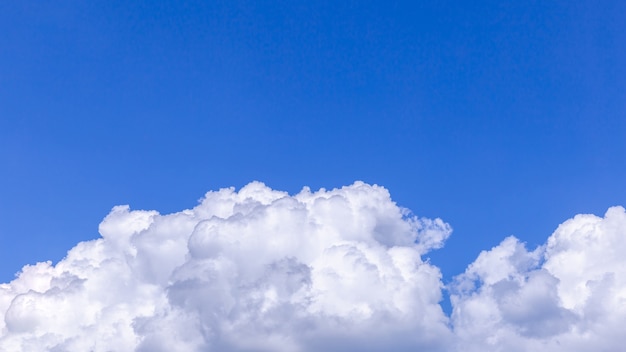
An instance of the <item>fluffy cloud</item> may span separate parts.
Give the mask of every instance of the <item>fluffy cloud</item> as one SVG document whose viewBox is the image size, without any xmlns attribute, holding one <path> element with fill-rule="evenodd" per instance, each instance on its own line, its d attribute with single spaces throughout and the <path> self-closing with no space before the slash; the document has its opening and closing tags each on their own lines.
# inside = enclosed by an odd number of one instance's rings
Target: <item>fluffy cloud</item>
<svg viewBox="0 0 626 352">
<path fill-rule="evenodd" d="M 626 323 L 626 218 L 623 207 L 610 208 L 604 217 L 581 214 L 561 224 L 544 245 L 531 251 L 513 236 L 483 253 L 448 286 L 453 308 L 451 317 L 445 316 L 440 305 L 444 288 L 439 269 L 421 258 L 428 251 L 442 247 L 452 228 L 442 221 L 418 218 L 394 203 L 386 189 L 358 182 L 342 189 L 311 191 L 307 188 L 292 196 L 253 182 L 237 192 L 232 188 L 208 193 L 195 208 L 164 216 L 155 211 L 130 210 L 128 206 L 116 206 L 100 225 L 101 239 L 77 244 L 56 266 L 49 262 L 24 267 L 15 280 L 0 286 L 0 350 L 5 351 L 393 351 L 576 351 L 621 350 L 622 328 Z"/>
<path fill-rule="evenodd" d="M 448 320 L 438 303 L 441 299 L 442 283 L 439 269 L 421 259 L 422 254 L 441 246 L 452 230 L 441 220 L 420 219 L 394 204 L 385 188 L 358 183 L 341 189 L 313 192 L 306 188 L 295 196 L 273 190 L 260 183 L 251 183 L 237 192 L 232 189 L 209 192 L 196 208 L 165 216 L 153 211 L 131 211 L 128 206 L 116 206 L 100 225 L 101 239 L 78 244 L 58 264 L 44 263 L 25 267 L 14 281 L 0 286 L 0 351 L 238 351 L 399 350 L 420 347 L 430 350 L 448 350 L 451 333 Z"/>
<path fill-rule="evenodd" d="M 451 298 L 454 306 L 452 318 L 455 333 L 466 351 L 617 351 L 623 349 L 623 328 L 626 324 L 626 228 L 626 213 L 623 207 L 613 207 L 608 210 L 603 218 L 592 215 L 578 215 L 560 225 L 544 245 L 530 252 L 516 238 L 510 237 L 489 251 L 483 251 L 464 273 L 456 278 Z"/>
</svg>

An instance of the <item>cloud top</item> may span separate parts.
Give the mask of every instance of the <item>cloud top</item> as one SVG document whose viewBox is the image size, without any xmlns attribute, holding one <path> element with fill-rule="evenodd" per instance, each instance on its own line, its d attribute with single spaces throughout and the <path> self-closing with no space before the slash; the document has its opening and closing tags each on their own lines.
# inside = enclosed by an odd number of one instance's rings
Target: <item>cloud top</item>
<svg viewBox="0 0 626 352">
<path fill-rule="evenodd" d="M 445 288 L 438 268 L 421 258 L 427 252 L 442 247 L 452 228 L 441 220 L 419 218 L 394 203 L 385 188 L 360 182 L 339 189 L 312 191 L 306 187 L 296 196 L 272 189 L 256 181 L 239 190 L 231 188 L 207 193 L 196 207 L 169 215 L 116 205 L 100 225 L 100 239 L 77 244 L 58 264 L 48 262 L 25 266 L 14 281 L 0 285 L 0 350 L 17 351 L 390 351 L 426 350 L 431 351 L 577 351 L 620 350 L 626 309 L 626 214 L 623 207 L 611 207 L 604 216 L 578 215 L 560 225 L 543 246 L 530 250 L 515 237 L 507 237 L 497 246 L 484 252 Z M 453 310 L 450 318 L 444 314 L 440 305 L 443 290 L 450 291 Z"/>
</svg>

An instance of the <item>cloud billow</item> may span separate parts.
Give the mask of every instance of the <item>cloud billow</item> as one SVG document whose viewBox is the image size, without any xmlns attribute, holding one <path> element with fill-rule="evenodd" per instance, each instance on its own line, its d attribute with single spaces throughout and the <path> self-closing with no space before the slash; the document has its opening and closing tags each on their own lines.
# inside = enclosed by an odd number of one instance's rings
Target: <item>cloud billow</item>
<svg viewBox="0 0 626 352">
<path fill-rule="evenodd" d="M 442 283 L 439 269 L 421 260 L 420 255 L 443 244 L 452 229 L 442 221 L 416 218 L 395 204 L 384 188 L 359 182 L 341 189 L 313 192 L 306 188 L 294 197 L 254 182 L 236 192 L 232 189 L 209 192 L 197 207 L 177 213 L 162 215 L 154 211 L 132 211 L 126 206 L 116 206 L 100 225 L 101 239 L 79 243 L 59 264 L 42 263 L 24 268 L 17 279 L 0 288 L 0 311 L 3 315 L 0 349 L 11 350 L 106 351 L 110 350 L 167 351 L 289 351 L 340 350 L 359 345 L 363 351 L 422 346 L 443 349 L 447 343 L 440 338 L 449 333 L 448 320 L 440 306 Z"/>
<path fill-rule="evenodd" d="M 14 281 L 0 285 L 0 350 L 17 351 L 369 351 L 408 350 L 449 351 L 498 350 L 576 351 L 615 350 L 620 342 L 620 328 L 626 321 L 626 259 L 621 259 L 625 249 L 626 216 L 623 207 L 610 208 L 604 218 L 581 214 L 563 223 L 544 245 L 530 252 L 513 236 L 485 252 L 449 285 L 453 307 L 451 317 L 445 315 L 440 305 L 444 288 L 439 268 L 421 259 L 426 252 L 442 247 L 452 228 L 440 219 L 421 219 L 395 204 L 385 188 L 357 182 L 342 189 L 312 191 L 307 188 L 292 196 L 254 181 L 237 192 L 231 188 L 207 193 L 196 207 L 167 215 L 117 205 L 100 225 L 101 239 L 79 243 L 55 266 L 49 262 L 25 266 Z"/>
<path fill-rule="evenodd" d="M 592 215 L 578 215 L 560 225 L 543 246 L 529 252 L 514 236 L 507 238 L 497 246 L 481 253 L 462 275 L 457 276 L 451 287 L 451 300 L 453 305 L 452 322 L 456 336 L 467 351 L 617 351 L 623 349 L 623 327 L 626 323 L 626 229 L 626 214 L 623 207 L 612 207 L 606 213 L 604 218 Z"/>
</svg>

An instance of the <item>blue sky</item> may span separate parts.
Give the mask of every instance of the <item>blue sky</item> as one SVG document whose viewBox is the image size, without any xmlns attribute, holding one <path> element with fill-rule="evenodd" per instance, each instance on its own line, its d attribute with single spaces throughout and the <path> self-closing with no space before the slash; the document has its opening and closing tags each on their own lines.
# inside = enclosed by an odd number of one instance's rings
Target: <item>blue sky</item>
<svg viewBox="0 0 626 352">
<path fill-rule="evenodd" d="M 455 229 L 443 249 L 429 253 L 432 262 L 442 269 L 445 280 L 462 272 L 481 250 L 497 245 L 506 235 L 515 235 L 531 247 L 543 243 L 558 224 L 577 213 L 603 214 L 609 206 L 624 204 L 626 197 L 626 20 L 626 4 L 619 1 L 537 2 L 455 1 L 417 2 L 319 1 L 308 4 L 202 1 L 124 2 L 120 1 L 44 3 L 9 1 L 0 6 L 0 282 L 9 281 L 24 264 L 47 260 L 59 261 L 75 243 L 98 237 L 97 225 L 115 204 L 129 204 L 134 209 L 158 209 L 162 214 L 192 207 L 206 191 L 260 180 L 275 189 L 297 193 L 303 186 L 335 188 L 360 180 L 385 186 L 396 202 L 422 216 L 442 218 Z"/>
</svg>

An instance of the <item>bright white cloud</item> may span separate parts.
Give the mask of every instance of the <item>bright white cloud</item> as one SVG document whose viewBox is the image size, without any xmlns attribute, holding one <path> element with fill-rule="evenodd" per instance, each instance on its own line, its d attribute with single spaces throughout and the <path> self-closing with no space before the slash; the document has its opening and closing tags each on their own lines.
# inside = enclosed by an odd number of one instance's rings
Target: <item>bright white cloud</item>
<svg viewBox="0 0 626 352">
<path fill-rule="evenodd" d="M 592 215 L 578 215 L 560 225 L 544 245 L 530 252 L 517 239 L 510 237 L 489 251 L 483 251 L 464 273 L 456 278 L 453 288 L 452 300 L 454 308 L 452 319 L 455 332 L 465 351 L 614 351 L 623 350 L 623 328 L 626 324 L 626 228 L 626 213 L 623 207 L 614 207 L 609 209 L 603 218 Z"/>
<path fill-rule="evenodd" d="M 58 264 L 44 263 L 24 267 L 15 281 L 0 285 L 0 351 L 392 351 L 577 351 L 620 350 L 626 315 L 626 213 L 622 207 L 609 208 L 605 216 L 579 215 L 561 224 L 544 245 L 531 251 L 513 236 L 480 255 L 450 286 L 453 313 L 449 319 L 439 306 L 443 288 L 439 269 L 420 257 L 429 251 L 441 247 L 452 230 L 444 221 L 418 218 L 396 205 L 385 188 L 358 183 L 336 190 L 311 192 L 307 187 L 294 197 L 254 182 L 236 192 L 233 188 L 208 193 L 195 208 L 164 216 L 155 211 L 131 211 L 128 206 L 116 206 L 100 225 L 101 239 L 77 244 Z"/>
<path fill-rule="evenodd" d="M 58 264 L 44 263 L 25 267 L 15 280 L 0 287 L 1 351 L 288 351 L 397 350 L 422 347 L 431 350 L 448 350 L 451 335 L 446 317 L 440 306 L 442 283 L 439 269 L 421 259 L 420 255 L 441 246 L 452 230 L 443 221 L 416 218 L 394 203 L 385 188 L 358 183 L 341 189 L 313 192 L 306 188 L 295 196 L 272 190 L 260 183 L 251 183 L 238 192 L 228 189 L 208 193 L 197 207 L 174 214 L 162 215 L 154 211 L 132 211 L 126 206 L 116 206 L 100 225 L 101 239 L 80 243 Z"/>
</svg>

